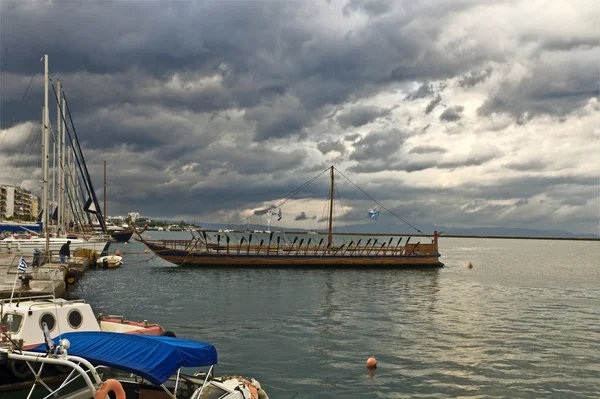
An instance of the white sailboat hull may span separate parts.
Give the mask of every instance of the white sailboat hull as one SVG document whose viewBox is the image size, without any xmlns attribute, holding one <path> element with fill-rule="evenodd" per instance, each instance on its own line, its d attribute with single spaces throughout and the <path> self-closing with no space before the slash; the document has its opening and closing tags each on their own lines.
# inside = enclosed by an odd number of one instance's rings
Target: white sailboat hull
<svg viewBox="0 0 600 399">
<path fill-rule="evenodd" d="M 33 256 L 35 250 L 44 251 L 46 247 L 46 238 L 17 239 L 10 237 L 0 240 L 0 253 L 10 253 Z M 51 238 L 49 240 L 49 251 L 57 255 L 63 244 L 70 240 L 70 247 L 72 252 L 79 248 L 88 249 L 102 253 L 105 248 L 107 249 L 111 241 L 100 239 L 93 239 L 89 240 L 83 239 Z"/>
</svg>

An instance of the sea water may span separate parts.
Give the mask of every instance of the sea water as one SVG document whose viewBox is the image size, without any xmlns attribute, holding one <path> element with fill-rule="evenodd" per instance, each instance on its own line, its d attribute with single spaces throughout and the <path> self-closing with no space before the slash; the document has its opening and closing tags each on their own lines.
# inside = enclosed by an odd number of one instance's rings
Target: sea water
<svg viewBox="0 0 600 399">
<path fill-rule="evenodd" d="M 219 360 L 216 375 L 234 374 L 255 377 L 272 398 L 600 398 L 600 242 L 440 238 L 440 251 L 446 268 L 423 270 L 396 270 L 189 268 L 175 267 L 145 252 L 141 243 L 113 244 L 110 251 L 121 250 L 125 264 L 117 270 L 90 270 L 74 294 L 85 299 L 99 312 L 158 323 L 182 337 L 209 342 L 217 348 Z M 185 232 L 146 232 L 154 239 L 179 239 L 191 236 Z M 365 369 L 365 361 L 374 354 L 379 364 L 374 374 Z"/>
</svg>

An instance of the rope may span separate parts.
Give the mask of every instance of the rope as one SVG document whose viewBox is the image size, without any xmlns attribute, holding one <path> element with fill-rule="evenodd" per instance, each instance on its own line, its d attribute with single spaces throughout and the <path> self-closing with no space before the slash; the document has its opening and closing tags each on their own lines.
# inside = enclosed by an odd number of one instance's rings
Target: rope
<svg viewBox="0 0 600 399">
<path fill-rule="evenodd" d="M 278 208 L 285 204 L 285 203 L 291 199 L 298 193 L 317 179 L 324 173 L 329 170 L 329 167 L 317 175 L 297 188 L 287 195 L 285 197 L 270 208 L 268 209 Z M 250 222 L 263 215 L 251 215 L 246 218 L 241 222 L 233 226 L 235 227 L 242 226 Z"/>
<path fill-rule="evenodd" d="M 287 389 L 281 388 L 266 384 L 262 383 L 260 383 L 261 387 L 264 386 L 274 389 L 286 392 L 295 392 L 295 394 L 289 399 L 292 399 L 299 395 L 300 392 L 296 390 L 292 389 Z"/>
<path fill-rule="evenodd" d="M 426 234 L 393 212 L 382 205 L 362 189 L 347 177 L 340 171 L 336 168 L 335 169 L 336 171 L 353 185 L 370 199 L 383 209 L 385 210 L 400 220 L 420 233 L 424 236 L 428 236 Z"/>
</svg>

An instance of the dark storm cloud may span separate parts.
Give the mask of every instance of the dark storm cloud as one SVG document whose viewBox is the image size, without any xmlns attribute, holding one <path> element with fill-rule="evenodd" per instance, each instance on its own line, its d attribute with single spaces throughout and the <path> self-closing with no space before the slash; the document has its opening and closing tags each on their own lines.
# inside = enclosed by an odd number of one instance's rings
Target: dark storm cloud
<svg viewBox="0 0 600 399">
<path fill-rule="evenodd" d="M 389 0 L 349 0 L 343 10 L 345 14 L 347 14 L 353 11 L 360 11 L 365 13 L 370 16 L 378 16 L 386 13 L 393 8 L 393 2 Z"/>
<path fill-rule="evenodd" d="M 317 149 L 324 155 L 328 154 L 330 152 L 336 151 L 341 153 L 344 154 L 345 152 L 345 147 L 342 141 L 321 141 L 317 143 Z"/>
<path fill-rule="evenodd" d="M 455 169 L 464 167 L 481 165 L 493 159 L 497 158 L 500 154 L 497 152 L 490 152 L 479 154 L 473 154 L 453 160 L 439 160 L 434 158 L 422 159 L 402 159 L 400 160 L 389 158 L 383 161 L 364 161 L 349 168 L 351 172 L 358 173 L 371 173 L 383 171 L 394 171 L 417 172 L 433 168 L 442 169 Z"/>
<path fill-rule="evenodd" d="M 419 146 L 411 148 L 408 153 L 422 154 L 435 153 L 443 153 L 447 152 L 447 149 L 437 146 L 432 146 L 422 145 L 424 146 Z"/>
<path fill-rule="evenodd" d="M 506 167 L 512 170 L 521 171 L 537 171 L 546 170 L 547 164 L 541 161 L 537 160 L 533 160 L 525 162 L 514 161 L 510 162 L 504 165 Z"/>
<path fill-rule="evenodd" d="M 304 211 L 303 211 L 298 215 L 296 216 L 294 220 L 297 221 L 305 220 L 309 219 Z"/>
<path fill-rule="evenodd" d="M 446 108 L 439 117 L 441 121 L 451 122 L 455 122 L 461 119 L 464 108 L 463 106 L 452 106 L 447 108 Z"/>
<path fill-rule="evenodd" d="M 347 135 L 344 137 L 344 141 L 354 141 L 362 136 L 358 133 L 356 133 L 354 134 Z"/>
<path fill-rule="evenodd" d="M 427 104 L 429 105 L 426 106 L 425 113 L 427 115 L 429 114 L 441 103 L 441 99 L 442 100 L 440 95 L 437 96 L 437 97 Z"/>
<path fill-rule="evenodd" d="M 485 70 L 477 71 L 472 71 L 466 74 L 461 76 L 458 81 L 458 85 L 463 88 L 469 88 L 484 82 L 490 78 L 492 74 L 493 68 L 486 68 Z"/>
<path fill-rule="evenodd" d="M 372 106 L 357 106 L 348 111 L 348 112 L 341 115 L 337 118 L 338 123 L 344 128 L 353 127 L 359 127 L 374 121 L 379 118 L 390 114 L 390 109 L 382 109 Z"/>
<path fill-rule="evenodd" d="M 408 136 L 408 134 L 397 129 L 389 129 L 391 130 L 374 131 L 368 134 L 352 145 L 356 148 L 349 158 L 352 160 L 361 161 L 367 161 L 373 159 L 380 159 L 384 160 L 388 158 L 399 150 Z"/>
<path fill-rule="evenodd" d="M 40 56 L 45 52 L 50 55 L 51 78 L 63 78 L 78 132 L 95 181 L 101 182 L 102 159 L 108 157 L 126 192 L 120 194 L 110 185 L 109 201 L 115 203 L 114 213 L 138 210 L 146 215 L 205 214 L 228 210 L 264 208 L 266 202 L 283 197 L 328 165 L 321 155 L 355 141 L 351 155 L 356 170 L 370 171 L 389 170 L 416 171 L 431 168 L 454 168 L 485 163 L 493 154 L 454 159 L 451 142 L 447 150 L 424 146 L 412 148 L 407 159 L 399 161 L 403 143 L 411 133 L 391 129 L 355 133 L 351 130 L 375 122 L 395 123 L 394 101 L 374 107 L 360 104 L 379 93 L 398 93 L 398 100 L 432 100 L 425 109 L 427 116 L 441 104 L 441 97 L 434 98 L 451 81 L 466 90 L 478 84 L 480 90 L 499 82 L 478 114 L 508 113 L 524 123 L 539 115 L 565 116 L 597 94 L 597 39 L 525 37 L 517 25 L 513 33 L 523 48 L 536 48 L 534 56 L 481 38 L 476 29 L 469 31 L 469 41 L 448 39 L 449 25 L 457 14 L 470 18 L 468 7 L 486 8 L 479 2 L 464 0 L 401 3 L 381 0 L 352 0 L 344 4 L 333 2 L 154 2 L 0 1 L 0 123 L 3 129 L 29 120 L 39 126 L 42 83 Z M 458 187 L 454 190 L 414 189 L 391 181 L 384 196 L 415 198 L 416 204 L 399 209 L 416 216 L 436 209 L 461 222 L 459 205 L 466 194 L 512 199 L 529 198 L 526 193 L 550 193 L 554 185 L 584 188 L 573 175 L 573 184 L 555 180 L 502 180 L 500 185 Z M 15 144 L 0 149 L 0 161 L 19 166 L 19 173 L 33 186 L 40 185 L 32 175 L 38 166 L 14 155 Z M 425 209 L 418 200 L 432 194 L 448 194 L 448 201 Z M 309 186 L 305 198 L 327 196 L 327 182 Z M 481 218 L 496 216 L 498 207 L 482 200 Z M 516 61 L 525 71 L 516 77 L 505 71 Z M 416 129 L 435 121 L 423 121 L 422 111 L 412 119 Z M 516 172 L 528 166 L 508 162 L 505 167 Z M 27 96 L 23 96 L 34 73 L 38 73 Z M 324 134 L 323 121 L 335 131 Z M 593 198 L 596 194 L 585 191 L 579 196 Z M 416 84 L 421 84 L 413 94 L 405 93 Z M 454 101 L 449 92 L 443 100 Z M 568 195 L 556 190 L 555 196 Z M 349 110 L 336 115 L 335 110 Z"/>
<path fill-rule="evenodd" d="M 517 82 L 508 80 L 501 82 L 496 91 L 492 93 L 478 110 L 479 114 L 485 116 L 495 113 L 504 113 L 514 116 L 520 124 L 527 122 L 537 115 L 563 116 L 585 105 L 590 98 L 598 97 L 598 88 L 600 84 L 597 59 L 600 52 L 600 45 L 589 49 L 577 49 L 570 52 L 557 52 L 543 53 L 539 59 L 534 60 L 530 68 L 530 73 Z"/>
<path fill-rule="evenodd" d="M 431 96 L 434 92 L 432 86 L 429 82 L 424 82 L 416 91 L 410 94 L 405 98 L 410 101 L 411 101 Z"/>
</svg>

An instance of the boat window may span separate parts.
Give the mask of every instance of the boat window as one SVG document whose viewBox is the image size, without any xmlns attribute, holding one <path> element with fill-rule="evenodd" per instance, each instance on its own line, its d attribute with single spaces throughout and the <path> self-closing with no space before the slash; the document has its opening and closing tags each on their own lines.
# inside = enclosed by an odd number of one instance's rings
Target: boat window
<svg viewBox="0 0 600 399">
<path fill-rule="evenodd" d="M 75 309 L 69 312 L 68 317 L 68 322 L 70 326 L 74 329 L 76 329 L 80 327 L 82 323 L 82 315 L 79 310 Z"/>
<path fill-rule="evenodd" d="M 43 323 L 46 323 L 49 331 L 53 331 L 55 326 L 56 322 L 54 315 L 50 313 L 44 313 L 40 318 L 40 327 L 43 331 Z"/>
<path fill-rule="evenodd" d="M 23 316 L 19 314 L 13 313 L 9 313 L 11 314 L 5 314 L 2 319 L 2 326 L 6 326 L 8 330 L 8 332 L 15 333 L 19 331 L 23 318 Z"/>
<path fill-rule="evenodd" d="M 229 392 L 209 383 L 204 389 L 203 388 L 201 395 L 196 397 L 198 399 L 217 399 L 224 398 L 228 396 Z"/>
</svg>

